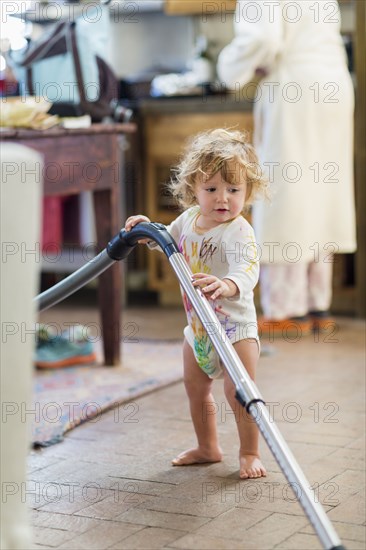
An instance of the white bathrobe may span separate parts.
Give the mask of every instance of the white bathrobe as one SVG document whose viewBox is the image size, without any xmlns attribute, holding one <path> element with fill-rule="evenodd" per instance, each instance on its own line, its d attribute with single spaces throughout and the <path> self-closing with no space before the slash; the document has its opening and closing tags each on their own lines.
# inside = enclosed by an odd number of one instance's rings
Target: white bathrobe
<svg viewBox="0 0 366 550">
<path fill-rule="evenodd" d="M 251 81 L 258 67 L 267 73 L 258 87 L 254 106 L 255 130 L 254 141 L 262 166 L 270 180 L 271 200 L 256 202 L 253 208 L 253 223 L 261 253 L 262 262 L 315 261 L 323 254 L 327 255 L 333 252 L 352 252 L 356 249 L 353 167 L 353 120 L 354 98 L 353 87 L 346 63 L 346 57 L 340 33 L 340 12 L 336 1 L 323 2 L 298 0 L 294 3 L 283 0 L 238 1 L 234 19 L 235 38 L 220 54 L 218 62 L 218 76 L 231 88 L 237 88 Z"/>
</svg>

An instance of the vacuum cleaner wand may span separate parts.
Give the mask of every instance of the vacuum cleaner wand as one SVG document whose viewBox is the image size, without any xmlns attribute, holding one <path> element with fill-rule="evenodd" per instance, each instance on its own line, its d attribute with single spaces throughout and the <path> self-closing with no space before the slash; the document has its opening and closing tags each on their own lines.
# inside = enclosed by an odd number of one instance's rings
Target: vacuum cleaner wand
<svg viewBox="0 0 366 550">
<path fill-rule="evenodd" d="M 141 222 L 134 227 L 127 233 L 123 228 L 118 235 L 111 240 L 107 247 L 108 256 L 116 260 L 120 260 L 125 258 L 131 252 L 138 242 L 139 240 L 147 238 L 157 243 L 168 258 L 174 253 L 179 253 L 179 250 L 175 242 L 163 224 L 151 222 Z"/>
<path fill-rule="evenodd" d="M 255 384 L 249 376 L 239 357 L 217 318 L 207 299 L 199 288 L 192 286 L 192 272 L 181 252 L 163 224 L 142 222 L 128 232 L 122 229 L 118 235 L 112 239 L 105 250 L 83 267 L 50 289 L 39 295 L 35 301 L 41 311 L 61 301 L 104 271 L 116 261 L 126 258 L 141 239 L 149 239 L 157 243 L 168 258 L 181 286 L 186 294 L 204 327 L 236 388 L 236 395 L 238 400 L 252 416 L 285 476 L 289 482 L 320 540 L 326 550 L 345 550 L 323 508 L 316 498 L 307 480 L 274 422 Z"/>
</svg>

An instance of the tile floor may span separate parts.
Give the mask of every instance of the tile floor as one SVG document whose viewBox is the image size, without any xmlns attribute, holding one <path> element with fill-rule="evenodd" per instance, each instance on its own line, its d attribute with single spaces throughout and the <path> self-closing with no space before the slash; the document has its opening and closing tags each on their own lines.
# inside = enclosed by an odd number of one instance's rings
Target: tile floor
<svg viewBox="0 0 366 550">
<path fill-rule="evenodd" d="M 70 432 L 62 443 L 30 453 L 28 486 L 25 497 L 30 505 L 36 548 L 79 549 L 258 549 L 319 549 L 321 545 L 275 460 L 263 440 L 261 446 L 263 459 L 268 469 L 268 477 L 260 480 L 238 481 L 237 439 L 232 415 L 225 401 L 221 382 L 216 381 L 214 391 L 217 403 L 218 428 L 225 458 L 222 463 L 178 468 L 170 465 L 171 458 L 195 442 L 183 385 L 179 383 L 144 397 L 131 404 L 134 414 L 123 408 L 113 410 Z M 276 423 L 313 488 L 315 496 L 323 505 L 345 547 L 349 550 L 365 549 L 365 325 L 362 321 L 340 318 L 336 322 L 336 330 L 318 337 L 308 336 L 293 342 L 282 338 L 271 344 L 271 354 L 261 357 L 257 384 L 268 405 Z M 142 337 L 179 338 L 185 320 L 181 310 L 160 310 L 133 308 L 124 313 L 124 321 L 137 323 Z M 60 322 L 90 322 L 97 317 L 95 310 L 55 308 L 43 314 L 43 320 L 56 319 Z"/>
</svg>

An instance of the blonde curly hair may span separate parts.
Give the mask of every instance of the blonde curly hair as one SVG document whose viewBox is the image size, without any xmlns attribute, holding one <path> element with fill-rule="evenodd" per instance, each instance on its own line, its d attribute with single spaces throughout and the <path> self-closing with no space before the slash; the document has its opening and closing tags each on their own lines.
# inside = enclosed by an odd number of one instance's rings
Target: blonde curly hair
<svg viewBox="0 0 366 550">
<path fill-rule="evenodd" d="M 172 170 L 176 173 L 169 185 L 169 190 L 176 200 L 179 206 L 183 209 L 196 205 L 195 188 L 197 182 L 208 179 L 220 171 L 223 180 L 231 184 L 238 184 L 246 180 L 247 188 L 247 193 L 244 210 L 251 204 L 257 195 L 261 194 L 266 196 L 268 183 L 261 170 L 255 150 L 248 140 L 247 134 L 241 131 L 225 129 L 215 129 L 200 133 L 191 139 L 186 147 L 181 160 L 177 167 Z"/>
</svg>

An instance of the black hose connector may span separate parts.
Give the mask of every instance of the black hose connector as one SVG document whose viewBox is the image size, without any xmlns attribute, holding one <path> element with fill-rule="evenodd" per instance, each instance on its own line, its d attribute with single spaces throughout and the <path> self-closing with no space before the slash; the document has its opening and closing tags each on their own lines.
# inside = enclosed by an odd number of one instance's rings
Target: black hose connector
<svg viewBox="0 0 366 550">
<path fill-rule="evenodd" d="M 163 224 L 152 222 L 141 222 L 134 227 L 128 232 L 122 229 L 119 234 L 110 241 L 107 246 L 107 250 L 108 256 L 114 260 L 118 261 L 126 258 L 138 243 L 139 240 L 144 239 L 152 240 L 158 244 L 167 257 L 170 257 L 173 253 L 180 252 L 174 240 L 168 232 L 166 228 Z"/>
<path fill-rule="evenodd" d="M 126 239 L 121 239 L 121 235 L 122 231 L 114 237 L 112 239 L 108 244 L 106 248 L 107 253 L 110 258 L 116 261 L 119 261 L 126 258 L 132 251 L 135 247 L 135 244 L 131 245 L 127 244 Z"/>
</svg>

